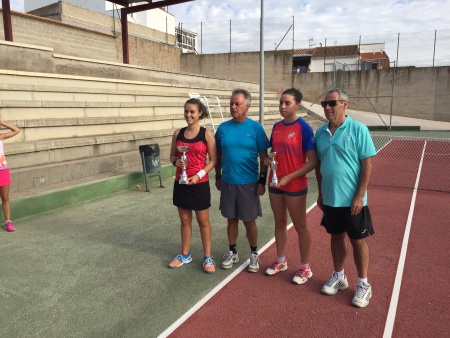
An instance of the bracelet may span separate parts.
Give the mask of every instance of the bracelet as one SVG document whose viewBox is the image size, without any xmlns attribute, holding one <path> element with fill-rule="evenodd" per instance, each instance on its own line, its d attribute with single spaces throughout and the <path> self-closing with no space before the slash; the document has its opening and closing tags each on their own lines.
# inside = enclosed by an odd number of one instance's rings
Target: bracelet
<svg viewBox="0 0 450 338">
<path fill-rule="evenodd" d="M 221 179 L 221 175 L 219 174 L 220 175 L 215 175 L 215 179 L 218 180 L 216 179 Z"/>
<path fill-rule="evenodd" d="M 200 179 L 200 180 L 206 175 L 206 171 L 202 169 L 203 170 L 198 171 L 196 174 Z"/>
<path fill-rule="evenodd" d="M 175 167 L 176 165 L 177 160 L 173 160 L 175 161 L 172 161 L 172 163 Z"/>
<path fill-rule="evenodd" d="M 267 176 L 267 174 L 265 173 L 261 173 L 260 172 L 259 177 L 258 183 L 264 185 L 266 184 Z"/>
</svg>

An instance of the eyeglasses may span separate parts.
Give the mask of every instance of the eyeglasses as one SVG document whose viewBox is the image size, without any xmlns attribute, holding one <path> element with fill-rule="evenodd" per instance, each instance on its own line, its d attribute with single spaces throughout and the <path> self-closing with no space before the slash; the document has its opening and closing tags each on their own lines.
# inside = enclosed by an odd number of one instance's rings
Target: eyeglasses
<svg viewBox="0 0 450 338">
<path fill-rule="evenodd" d="M 345 101 L 346 100 L 331 100 L 327 101 L 323 101 L 322 100 L 321 105 L 324 109 L 328 105 L 331 107 L 335 107 L 337 104 L 337 102 L 341 102 L 341 103 Z"/>
</svg>

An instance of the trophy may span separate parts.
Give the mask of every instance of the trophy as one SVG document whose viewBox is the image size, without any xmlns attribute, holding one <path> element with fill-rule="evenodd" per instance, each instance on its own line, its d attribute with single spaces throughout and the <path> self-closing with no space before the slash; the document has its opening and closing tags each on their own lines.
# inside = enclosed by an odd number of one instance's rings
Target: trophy
<svg viewBox="0 0 450 338">
<path fill-rule="evenodd" d="M 188 160 L 186 154 L 186 152 L 190 150 L 190 146 L 179 146 L 177 147 L 178 151 L 179 151 L 183 153 L 181 159 L 182 160 L 183 160 L 182 174 L 180 176 L 179 184 L 187 184 L 187 179 L 186 168 L 188 164 Z"/>
<path fill-rule="evenodd" d="M 271 152 L 269 155 L 269 156 L 272 160 L 271 159 L 270 167 L 272 171 L 272 179 L 270 183 L 271 188 L 272 187 L 276 187 L 278 184 L 278 179 L 276 173 L 276 169 L 277 165 L 275 160 L 276 152 Z"/>
</svg>

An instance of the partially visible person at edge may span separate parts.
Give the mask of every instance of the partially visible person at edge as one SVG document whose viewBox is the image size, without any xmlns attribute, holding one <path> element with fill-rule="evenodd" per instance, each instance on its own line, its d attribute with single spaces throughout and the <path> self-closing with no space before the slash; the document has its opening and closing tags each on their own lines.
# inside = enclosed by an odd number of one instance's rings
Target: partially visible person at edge
<svg viewBox="0 0 450 338">
<path fill-rule="evenodd" d="M 264 161 L 267 156 L 267 149 L 270 144 L 262 125 L 246 116 L 251 103 L 251 94 L 245 89 L 235 89 L 232 93 L 230 101 L 230 112 L 232 119 L 220 124 L 215 136 L 217 144 L 218 156 L 216 167 L 216 186 L 220 193 L 220 207 L 221 213 L 227 220 L 227 230 L 229 245 L 229 251 L 224 257 L 222 268 L 229 269 L 239 261 L 238 252 L 236 247 L 238 236 L 238 230 L 239 219 L 245 224 L 247 238 L 250 246 L 250 260 L 248 268 L 248 272 L 257 272 L 259 268 L 259 258 L 257 249 L 258 233 L 256 221 L 257 217 L 262 215 L 260 196 L 264 194 L 267 177 L 267 166 L 264 165 Z M 260 173 L 258 169 L 258 155 L 260 160 Z"/>
<path fill-rule="evenodd" d="M 286 249 L 288 234 L 287 228 L 288 212 L 297 232 L 300 258 L 300 265 L 291 282 L 298 285 L 306 283 L 313 274 L 310 267 L 311 236 L 306 222 L 306 200 L 308 189 L 308 178 L 306 174 L 316 168 L 318 162 L 315 147 L 314 133 L 310 125 L 297 115 L 297 110 L 301 107 L 302 94 L 299 90 L 292 88 L 284 91 L 280 97 L 279 106 L 279 112 L 284 119 L 274 124 L 270 138 L 271 152 L 275 152 L 274 160 L 276 164 L 275 172 L 278 179 L 277 185 L 272 187 L 273 169 L 269 177 L 269 195 L 271 207 L 275 218 L 275 239 L 278 259 L 264 272 L 269 276 L 275 275 L 279 272 L 287 270 Z M 266 165 L 270 166 L 271 158 L 267 157 L 265 161 Z"/>
<path fill-rule="evenodd" d="M 348 95 L 341 89 L 332 89 L 326 93 L 325 99 L 321 102 L 326 117 L 329 122 L 319 128 L 316 132 L 316 146 L 319 162 L 316 172 L 319 187 L 318 206 L 323 210 L 323 218 L 321 223 L 331 236 L 331 251 L 333 260 L 334 270 L 330 278 L 322 288 L 321 293 L 328 295 L 334 295 L 340 290 L 346 289 L 349 285 L 344 272 L 344 263 L 347 253 L 345 237 L 349 237 L 353 250 L 354 261 L 357 269 L 358 279 L 355 293 L 351 303 L 357 307 L 366 307 L 372 295 L 372 288 L 368 280 L 369 248 L 365 238 L 374 234 L 370 211 L 367 202 L 367 191 L 372 169 L 372 157 L 377 154 L 371 137 L 367 127 L 345 115 L 345 111 L 348 106 Z"/>
<path fill-rule="evenodd" d="M 169 268 L 178 268 L 185 264 L 191 263 L 192 259 L 190 251 L 190 245 L 192 233 L 192 211 L 194 211 L 199 226 L 203 248 L 203 268 L 206 273 L 213 273 L 215 269 L 215 264 L 211 256 L 212 233 L 209 215 L 209 208 L 211 204 L 211 195 L 208 174 L 216 165 L 217 155 L 215 138 L 211 131 L 200 126 L 199 120 L 209 116 L 206 107 L 200 100 L 194 98 L 186 101 L 184 108 L 184 117 L 188 126 L 174 131 L 170 154 L 170 160 L 177 169 L 174 183 L 173 198 L 173 204 L 177 207 L 181 223 L 181 253 L 169 264 Z M 191 148 L 186 152 L 187 164 L 181 159 L 182 153 L 178 151 L 177 146 L 188 146 Z M 186 166 L 187 184 L 179 184 L 184 164 Z M 208 154 L 209 161 L 205 160 Z"/>
<path fill-rule="evenodd" d="M 5 156 L 3 142 L 3 140 L 10 138 L 20 133 L 22 131 L 17 127 L 9 124 L 3 121 L 0 121 L 0 125 L 10 130 L 9 132 L 1 133 L 0 136 L 0 195 L 2 203 L 2 207 L 6 221 L 4 226 L 6 231 L 11 232 L 15 231 L 15 227 L 11 220 L 9 194 L 11 181 L 10 172 Z"/>
</svg>

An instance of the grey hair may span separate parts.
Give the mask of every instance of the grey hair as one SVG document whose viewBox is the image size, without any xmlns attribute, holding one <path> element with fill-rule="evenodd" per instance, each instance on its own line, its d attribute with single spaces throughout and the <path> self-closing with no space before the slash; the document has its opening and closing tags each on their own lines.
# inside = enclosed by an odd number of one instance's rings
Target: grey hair
<svg viewBox="0 0 450 338">
<path fill-rule="evenodd" d="M 238 88 L 239 89 L 234 89 L 232 92 L 232 96 L 236 94 L 243 94 L 244 96 L 244 103 L 249 105 L 251 104 L 251 100 L 252 98 L 250 92 L 244 89 Z"/>
<path fill-rule="evenodd" d="M 339 88 L 334 88 L 328 91 L 327 91 L 325 95 L 328 95 L 330 93 L 337 92 L 339 96 L 339 100 L 343 100 L 348 101 L 348 97 L 347 93 L 343 90 Z"/>
</svg>

